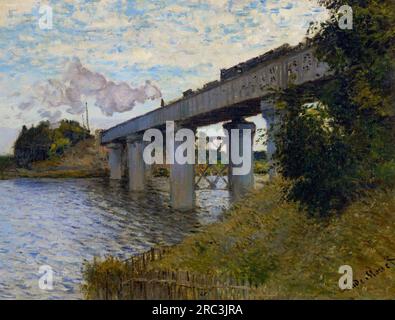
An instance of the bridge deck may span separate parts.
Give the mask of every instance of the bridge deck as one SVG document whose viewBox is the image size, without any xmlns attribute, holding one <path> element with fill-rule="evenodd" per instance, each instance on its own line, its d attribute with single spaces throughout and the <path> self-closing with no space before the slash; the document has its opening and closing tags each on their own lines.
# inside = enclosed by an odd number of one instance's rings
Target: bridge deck
<svg viewBox="0 0 395 320">
<path fill-rule="evenodd" d="M 272 54 L 269 59 L 257 59 L 255 65 L 249 67 L 248 61 L 231 68 L 231 72 L 222 71 L 223 74 L 232 74 L 225 79 L 211 83 L 196 92 L 189 92 L 182 98 L 168 105 L 122 123 L 103 132 L 102 137 L 102 144 L 123 140 L 129 135 L 153 128 L 160 128 L 164 126 L 166 121 L 172 120 L 187 126 L 196 127 L 218 123 L 242 116 L 246 117 L 258 114 L 260 110 L 260 101 L 270 93 L 270 88 L 286 88 L 289 78 L 296 84 L 322 79 L 327 73 L 327 65 L 320 62 L 313 56 L 313 49 L 305 46 L 298 46 L 287 50 L 280 55 Z"/>
</svg>

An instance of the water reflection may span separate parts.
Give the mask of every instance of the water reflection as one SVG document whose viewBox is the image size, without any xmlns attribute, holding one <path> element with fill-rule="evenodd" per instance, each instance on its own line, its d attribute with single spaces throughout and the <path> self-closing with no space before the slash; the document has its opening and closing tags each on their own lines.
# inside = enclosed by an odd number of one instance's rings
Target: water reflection
<svg viewBox="0 0 395 320">
<path fill-rule="evenodd" d="M 60 180 L 44 179 L 37 180 L 27 179 L 0 181 L 0 299 L 14 298 L 53 299 L 81 299 L 79 288 L 81 281 L 81 267 L 84 259 L 91 259 L 95 256 L 113 255 L 123 258 L 147 250 L 156 244 L 173 244 L 179 242 L 188 234 L 196 231 L 202 225 L 216 221 L 223 210 L 229 206 L 229 196 L 227 191 L 221 190 L 213 191 L 201 190 L 196 193 L 197 209 L 190 212 L 177 212 L 169 207 L 169 186 L 166 178 L 158 178 L 142 193 L 131 193 L 125 184 L 98 179 L 77 180 L 73 179 Z M 50 265 L 55 273 L 54 290 L 49 292 L 38 289 L 38 270 L 41 265 Z"/>
</svg>

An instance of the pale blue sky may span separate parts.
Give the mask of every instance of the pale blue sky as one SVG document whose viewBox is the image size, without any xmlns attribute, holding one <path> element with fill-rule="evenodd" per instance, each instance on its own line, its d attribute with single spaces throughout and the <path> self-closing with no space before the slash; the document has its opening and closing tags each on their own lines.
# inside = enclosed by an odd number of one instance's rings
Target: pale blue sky
<svg viewBox="0 0 395 320">
<path fill-rule="evenodd" d="M 14 1 L 0 0 L 0 152 L 4 153 L 10 144 L 10 130 L 17 130 L 24 124 L 32 125 L 43 119 L 54 121 L 64 118 L 81 119 L 78 103 L 88 101 L 93 127 L 104 128 L 159 107 L 160 99 L 156 99 L 151 88 L 158 88 L 166 102 L 179 97 L 183 91 L 200 87 L 205 83 L 218 79 L 220 69 L 231 66 L 286 43 L 296 44 L 302 40 L 310 22 L 323 20 L 326 12 L 313 0 L 288 1 L 284 0 L 171 0 L 164 1 L 114 0 L 47 1 L 25 0 L 21 3 Z M 53 10 L 53 29 L 41 30 L 39 26 L 39 7 L 48 4 Z M 93 91 L 91 84 L 95 81 L 106 83 L 106 90 L 102 90 L 101 96 Z M 62 96 L 69 88 L 73 89 L 73 100 Z M 122 101 L 106 98 L 110 91 L 113 96 L 122 95 Z M 71 66 L 80 68 L 70 76 Z M 7 135 L 1 135 L 3 128 L 7 128 Z M 141 90 L 148 94 L 141 96 Z M 86 86 L 78 91 L 78 86 Z M 111 82 L 112 90 L 107 87 Z"/>
</svg>

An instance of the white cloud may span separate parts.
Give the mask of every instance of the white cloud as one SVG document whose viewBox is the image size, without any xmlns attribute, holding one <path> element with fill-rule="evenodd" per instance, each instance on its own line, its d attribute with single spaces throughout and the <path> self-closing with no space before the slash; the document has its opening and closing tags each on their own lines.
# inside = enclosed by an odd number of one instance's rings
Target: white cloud
<svg viewBox="0 0 395 320">
<path fill-rule="evenodd" d="M 1 53 L 0 62 L 11 67 L 3 82 L 15 84 L 0 101 L 0 111 L 9 110 L 9 105 L 22 106 L 24 120 L 37 120 L 37 106 L 44 107 L 53 112 L 52 108 L 75 114 L 82 112 L 84 96 L 92 97 L 105 116 L 130 110 L 137 104 L 140 113 L 145 113 L 150 96 L 142 103 L 145 92 L 145 79 L 154 79 L 167 100 L 181 95 L 184 90 L 197 87 L 219 77 L 219 69 L 228 67 L 286 43 L 295 44 L 303 39 L 308 21 L 325 19 L 325 12 L 312 11 L 318 5 L 312 0 L 291 1 L 281 0 L 253 1 L 202 0 L 136 1 L 131 14 L 127 1 L 103 0 L 99 3 L 65 0 L 52 5 L 54 12 L 54 29 L 46 32 L 38 31 L 36 25 L 27 23 L 26 30 L 8 30 L 10 37 L 7 45 L 8 51 Z M 37 7 L 38 1 L 28 0 L 19 5 L 14 18 L 17 27 L 26 22 L 26 15 L 31 16 L 33 6 Z M 68 77 L 64 78 L 65 62 L 77 55 L 85 66 L 77 66 L 76 61 Z M 0 10 L 0 28 L 4 20 L 4 10 Z M 20 92 L 21 96 L 10 97 L 10 92 Z M 29 80 L 17 81 L 23 75 Z M 129 83 L 141 84 L 137 88 Z"/>
</svg>

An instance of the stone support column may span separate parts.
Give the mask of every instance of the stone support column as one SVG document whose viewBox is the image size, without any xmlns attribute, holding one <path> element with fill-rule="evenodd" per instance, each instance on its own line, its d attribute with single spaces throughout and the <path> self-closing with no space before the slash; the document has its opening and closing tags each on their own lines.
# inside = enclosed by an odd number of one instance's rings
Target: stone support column
<svg viewBox="0 0 395 320">
<path fill-rule="evenodd" d="M 121 144 L 117 143 L 113 143 L 106 146 L 109 150 L 109 161 L 110 175 L 110 179 L 115 180 L 121 180 L 122 178 L 122 151 L 123 149 Z"/>
<path fill-rule="evenodd" d="M 182 164 L 177 163 L 175 155 L 174 158 L 174 164 L 170 164 L 170 181 L 171 203 L 172 207 L 177 210 L 185 211 L 193 209 L 195 206 L 195 165 L 186 163 Z M 185 142 L 174 141 L 174 156 L 178 147 Z M 174 134 L 183 127 L 176 126 Z M 196 130 L 193 128 L 187 128 L 192 130 L 195 134 Z M 170 141 L 166 141 L 167 143 L 171 143 Z"/>
<path fill-rule="evenodd" d="M 144 191 L 145 187 L 145 165 L 143 157 L 143 153 L 145 144 L 140 135 L 135 135 L 131 136 L 128 136 L 127 141 L 128 171 L 129 181 L 129 187 L 130 191 Z"/>
<path fill-rule="evenodd" d="M 238 119 L 224 125 L 224 129 L 227 129 L 228 141 L 229 165 L 228 176 L 229 186 L 235 199 L 239 199 L 246 193 L 254 188 L 254 156 L 253 147 L 256 128 L 255 123 L 248 122 L 243 119 Z M 244 144 L 248 142 L 248 146 Z M 235 153 L 233 157 L 231 153 Z"/>
</svg>

